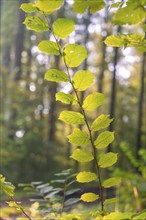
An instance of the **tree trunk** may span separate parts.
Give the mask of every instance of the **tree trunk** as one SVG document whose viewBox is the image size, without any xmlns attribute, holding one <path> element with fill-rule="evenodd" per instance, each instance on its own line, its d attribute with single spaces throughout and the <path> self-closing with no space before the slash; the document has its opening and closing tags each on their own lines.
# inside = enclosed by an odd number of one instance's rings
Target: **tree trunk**
<svg viewBox="0 0 146 220">
<path fill-rule="evenodd" d="M 140 87 L 139 99 L 138 110 L 137 128 L 136 141 L 136 158 L 139 159 L 139 151 L 142 147 L 141 139 L 142 135 L 142 124 L 143 114 L 143 110 L 144 94 L 144 86 L 145 78 L 146 62 L 146 51 L 143 55 L 142 68 L 141 72 Z"/>
</svg>

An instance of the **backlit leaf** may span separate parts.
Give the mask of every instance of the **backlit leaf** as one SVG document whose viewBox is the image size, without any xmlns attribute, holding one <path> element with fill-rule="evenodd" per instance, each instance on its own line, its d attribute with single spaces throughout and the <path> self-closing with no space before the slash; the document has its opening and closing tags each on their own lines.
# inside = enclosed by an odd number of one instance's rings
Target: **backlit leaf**
<svg viewBox="0 0 146 220">
<path fill-rule="evenodd" d="M 146 218 L 146 210 L 141 211 L 143 212 L 138 213 L 135 215 L 134 216 L 132 219 L 133 220 L 145 220 Z"/>
<path fill-rule="evenodd" d="M 63 18 L 58 18 L 53 24 L 52 29 L 53 27 L 53 32 L 55 35 L 56 36 L 60 38 L 65 38 L 70 34 L 73 32 L 75 25 L 75 23 L 71 20 L 70 20 Z"/>
<path fill-rule="evenodd" d="M 79 91 L 83 91 L 87 89 L 93 82 L 94 80 L 94 76 L 90 71 L 86 70 L 81 70 L 77 71 L 73 77 L 73 82 L 75 89 L 77 89 Z"/>
<path fill-rule="evenodd" d="M 46 53 L 47 54 L 60 55 L 58 44 L 56 42 L 45 40 L 44 40 L 40 42 L 38 46 L 39 50 L 42 52 Z"/>
<path fill-rule="evenodd" d="M 100 133 L 98 137 L 97 138 L 94 143 L 97 149 L 98 148 L 106 148 L 109 144 L 113 142 L 114 138 L 114 132 L 105 131 L 101 133 Z"/>
<path fill-rule="evenodd" d="M 24 24 L 31 30 L 38 32 L 47 31 L 49 30 L 49 26 L 47 22 L 41 19 L 40 17 L 36 16 L 27 16 L 23 23 Z"/>
<path fill-rule="evenodd" d="M 62 103 L 69 104 L 75 100 L 74 96 L 70 94 L 67 94 L 63 92 L 57 92 L 56 95 L 56 101 L 61 101 Z"/>
<path fill-rule="evenodd" d="M 60 8 L 63 4 L 63 0 L 38 0 L 36 4 L 35 5 L 38 9 L 46 13 L 51 13 L 56 10 Z"/>
<path fill-rule="evenodd" d="M 71 134 L 67 136 L 69 140 L 70 143 L 74 145 L 81 146 L 85 146 L 85 145 L 90 143 L 89 137 L 87 132 L 86 131 L 82 131 L 78 128 L 75 128 L 72 134 Z"/>
<path fill-rule="evenodd" d="M 56 69 L 52 69 L 48 70 L 45 74 L 45 79 L 49 81 L 58 82 L 68 82 L 69 80 L 69 78 L 67 74 Z"/>
<path fill-rule="evenodd" d="M 130 24 L 128 25 L 136 24 L 140 22 L 145 18 L 146 14 L 144 7 L 141 6 L 143 5 L 136 6 L 136 8 L 134 4 L 131 4 L 127 6 L 119 9 L 115 15 L 114 18 L 114 23 L 118 25 Z"/>
<path fill-rule="evenodd" d="M 103 114 L 98 117 L 97 118 L 92 124 L 91 127 L 93 131 L 97 131 L 101 129 L 103 129 L 109 126 L 110 124 L 113 120 L 114 119 L 110 119 L 109 116 L 110 115 L 105 115 Z"/>
<path fill-rule="evenodd" d="M 95 12 L 100 10 L 105 7 L 105 2 L 102 0 L 94 0 L 90 1 L 80 0 L 75 0 L 73 6 L 73 8 L 76 13 L 80 13 L 81 14 L 85 12 L 87 8 L 88 10 L 89 8 L 90 13 L 95 13 Z"/>
<path fill-rule="evenodd" d="M 23 3 L 25 4 L 21 4 L 20 9 L 24 10 L 23 11 L 27 13 L 31 13 L 37 11 L 37 10 L 33 3 Z"/>
<path fill-rule="evenodd" d="M 133 214 L 134 213 L 130 213 L 126 212 L 124 213 L 118 212 L 112 212 L 106 216 L 104 216 L 103 220 L 125 220 L 129 219 L 127 220 L 131 219 L 131 218 Z"/>
<path fill-rule="evenodd" d="M 64 53 L 64 57 L 66 64 L 70 67 L 76 67 L 80 65 L 84 60 L 87 56 L 87 52 L 85 48 L 83 46 L 76 44 L 69 44 L 64 48 L 63 55 Z"/>
<path fill-rule="evenodd" d="M 86 193 L 82 194 L 82 195 L 80 199 L 85 202 L 92 202 L 96 201 L 99 197 L 99 195 L 92 193 Z"/>
<path fill-rule="evenodd" d="M 94 173 L 84 171 L 82 172 L 81 172 L 76 176 L 77 182 L 84 183 L 92 182 L 93 181 L 97 179 L 97 175 Z"/>
<path fill-rule="evenodd" d="M 94 159 L 91 153 L 85 151 L 80 149 L 76 149 L 70 157 L 80 162 L 88 162 L 93 160 Z"/>
<path fill-rule="evenodd" d="M 66 123 L 77 125 L 81 124 L 85 124 L 84 117 L 81 113 L 76 112 L 72 111 L 62 111 L 59 117 L 59 119 L 65 122 Z"/>
<path fill-rule="evenodd" d="M 111 166 L 117 162 L 117 153 L 114 153 L 110 152 L 108 153 L 107 153 L 101 156 L 99 162 L 99 166 L 102 168 L 110 167 Z"/>
<path fill-rule="evenodd" d="M 102 185 L 103 185 L 104 188 L 107 188 L 115 186 L 120 184 L 121 180 L 121 178 L 117 177 L 114 177 L 110 178 L 104 181 Z"/>
<path fill-rule="evenodd" d="M 7 182 L 5 181 L 5 177 L 3 177 L 0 173 L 0 189 L 3 191 L 5 191 L 3 192 L 10 196 L 14 196 L 14 192 L 15 188 L 14 185 L 9 182 Z"/>
<path fill-rule="evenodd" d="M 101 93 L 93 92 L 95 93 L 90 94 L 92 95 L 87 96 L 83 103 L 83 108 L 87 110 L 93 110 L 103 104 L 104 99 L 104 95 Z"/>
</svg>

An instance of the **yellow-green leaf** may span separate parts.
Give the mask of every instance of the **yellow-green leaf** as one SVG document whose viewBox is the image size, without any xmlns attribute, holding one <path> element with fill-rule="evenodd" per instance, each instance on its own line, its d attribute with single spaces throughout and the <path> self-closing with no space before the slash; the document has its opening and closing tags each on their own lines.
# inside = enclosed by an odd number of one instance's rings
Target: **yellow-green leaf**
<svg viewBox="0 0 146 220">
<path fill-rule="evenodd" d="M 120 36 L 110 35 L 112 36 L 108 36 L 105 40 L 106 41 L 104 41 L 106 45 L 114 47 L 120 47 L 124 46 L 125 43 L 124 38 L 123 40 Z"/>
<path fill-rule="evenodd" d="M 84 60 L 87 56 L 87 52 L 85 48 L 83 46 L 76 44 L 68 44 L 64 49 L 63 53 L 66 64 L 70 67 L 76 67 L 80 65 Z"/>
<path fill-rule="evenodd" d="M 49 30 L 49 26 L 48 23 L 39 17 L 37 16 L 27 16 L 23 23 L 24 24 L 31 30 L 38 32 L 48 31 Z"/>
<path fill-rule="evenodd" d="M 105 188 L 109 188 L 120 184 L 121 182 L 121 178 L 119 177 L 113 177 L 108 179 L 103 182 L 103 187 Z"/>
<path fill-rule="evenodd" d="M 59 117 L 59 119 L 65 122 L 66 123 L 77 125 L 81 124 L 85 124 L 84 116 L 80 113 L 72 111 L 62 111 Z"/>
<path fill-rule="evenodd" d="M 106 216 L 104 216 L 103 220 L 124 220 L 131 219 L 131 218 L 133 214 L 134 213 L 128 212 L 124 213 L 118 212 L 112 212 Z"/>
<path fill-rule="evenodd" d="M 96 119 L 92 124 L 91 127 L 93 131 L 97 131 L 101 129 L 103 129 L 109 126 L 110 124 L 113 120 L 114 119 L 110 119 L 109 116 L 110 115 L 105 115 L 103 114 L 98 117 Z"/>
<path fill-rule="evenodd" d="M 105 131 L 101 133 L 100 133 L 98 137 L 97 138 L 94 143 L 97 149 L 98 148 L 106 148 L 109 144 L 113 142 L 114 138 L 114 132 Z"/>
<path fill-rule="evenodd" d="M 58 82 L 68 82 L 69 80 L 69 78 L 67 74 L 56 69 L 52 69 L 48 70 L 45 74 L 45 79 L 49 81 Z"/>
<path fill-rule="evenodd" d="M 111 166 L 117 162 L 117 155 L 119 154 L 110 152 L 108 153 L 107 153 L 101 156 L 99 162 L 99 166 L 102 168 L 110 167 Z"/>
<path fill-rule="evenodd" d="M 75 100 L 75 97 L 73 95 L 64 93 L 65 92 L 57 92 L 56 95 L 56 101 L 61 101 L 62 103 L 69 104 Z"/>
<path fill-rule="evenodd" d="M 14 192 L 15 188 L 14 185 L 9 182 L 7 182 L 5 181 L 5 177 L 2 177 L 4 176 L 0 174 L 0 189 L 5 193 L 10 196 L 14 196 Z"/>
<path fill-rule="evenodd" d="M 95 173 L 83 171 L 84 172 L 81 172 L 76 176 L 77 182 L 84 183 L 92 182 L 93 181 L 97 179 L 97 175 Z"/>
<path fill-rule="evenodd" d="M 93 110 L 103 104 L 104 99 L 104 95 L 101 93 L 93 92 L 95 93 L 90 94 L 92 95 L 87 96 L 83 103 L 83 108 L 87 110 Z"/>
<path fill-rule="evenodd" d="M 76 149 L 70 157 L 80 162 L 88 162 L 93 160 L 94 159 L 92 154 L 83 150 L 79 149 Z"/>
<path fill-rule="evenodd" d="M 78 128 L 75 128 L 72 134 L 71 134 L 67 136 L 69 140 L 70 143 L 74 145 L 81 146 L 85 146 L 85 145 L 90 143 L 89 136 L 87 132 L 86 131 L 82 131 Z"/>
<path fill-rule="evenodd" d="M 39 50 L 42 52 L 46 53 L 47 54 L 60 55 L 59 48 L 58 44 L 56 42 L 45 40 L 44 40 L 40 42 L 38 46 Z"/>
<path fill-rule="evenodd" d="M 60 38 L 65 38 L 74 31 L 75 24 L 74 21 L 64 18 L 59 18 L 53 23 L 53 27 L 52 25 L 54 35 Z"/>
<path fill-rule="evenodd" d="M 83 91 L 87 89 L 93 82 L 94 80 L 94 76 L 90 71 L 86 70 L 81 70 L 77 71 L 73 77 L 73 82 L 75 89 L 77 89 L 79 91 Z"/>
<path fill-rule="evenodd" d="M 92 193 L 86 193 L 82 194 L 82 195 L 80 199 L 85 202 L 92 202 L 96 201 L 99 197 L 99 195 Z"/>
<path fill-rule="evenodd" d="M 35 5 L 38 9 L 46 13 L 51 13 L 56 10 L 60 8 L 63 4 L 63 0 L 38 0 L 36 4 Z"/>
<path fill-rule="evenodd" d="M 21 3 L 20 10 L 21 8 L 24 12 L 28 13 L 31 13 L 37 11 L 36 6 L 35 8 L 34 3 L 23 3 L 22 5 Z"/>
</svg>

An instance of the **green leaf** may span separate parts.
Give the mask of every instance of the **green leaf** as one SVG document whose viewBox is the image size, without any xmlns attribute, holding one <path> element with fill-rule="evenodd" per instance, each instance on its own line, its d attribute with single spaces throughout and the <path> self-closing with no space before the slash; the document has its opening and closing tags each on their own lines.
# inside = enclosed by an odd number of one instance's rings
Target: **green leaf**
<svg viewBox="0 0 146 220">
<path fill-rule="evenodd" d="M 83 194 L 82 195 L 80 199 L 85 202 L 92 202 L 96 201 L 99 197 L 100 196 L 93 193 L 85 193 Z"/>
<path fill-rule="evenodd" d="M 137 214 L 133 216 L 132 220 L 145 220 L 146 218 L 146 210 L 141 211 L 143 212 L 137 213 Z"/>
<path fill-rule="evenodd" d="M 38 46 L 39 50 L 42 52 L 46 53 L 47 54 L 60 55 L 60 53 L 58 45 L 56 42 L 45 40 L 44 40 L 40 42 Z"/>
<path fill-rule="evenodd" d="M 85 145 L 90 143 L 89 137 L 87 132 L 86 131 L 82 131 L 78 128 L 75 128 L 72 134 L 71 134 L 67 136 L 69 140 L 70 143 L 74 145 L 81 146 L 85 146 Z"/>
<path fill-rule="evenodd" d="M 99 164 L 100 167 L 103 168 L 109 167 L 116 163 L 117 161 L 117 155 L 119 154 L 110 152 L 108 153 L 107 153 L 100 157 Z"/>
<path fill-rule="evenodd" d="M 131 219 L 133 213 L 127 213 L 129 212 L 124 213 L 116 212 L 111 212 L 109 215 L 105 216 L 104 216 L 103 220 L 124 220 Z"/>
<path fill-rule="evenodd" d="M 8 207 L 15 207 L 17 211 L 18 209 L 19 211 L 23 209 L 25 209 L 20 205 L 21 204 L 17 202 L 17 203 L 13 201 L 8 202 L 6 203 L 10 206 Z"/>
<path fill-rule="evenodd" d="M 60 8 L 63 4 L 63 0 L 40 0 L 35 4 L 35 8 L 36 7 L 40 10 L 48 14 L 51 13 L 56 10 Z"/>
<path fill-rule="evenodd" d="M 69 78 L 67 74 L 56 69 L 52 69 L 48 70 L 45 74 L 45 79 L 49 81 L 58 82 L 68 82 L 69 80 Z"/>
<path fill-rule="evenodd" d="M 144 51 L 146 51 L 145 47 L 146 41 L 144 38 L 145 38 L 143 34 L 126 34 L 128 35 L 123 35 L 113 36 L 115 35 L 108 36 L 104 42 L 109 46 L 116 47 L 121 47 L 123 46 L 124 48 L 129 47 L 135 47 L 139 50 Z"/>
<path fill-rule="evenodd" d="M 25 12 L 28 13 L 32 13 L 36 11 L 37 11 L 37 10 L 33 3 L 23 3 L 25 4 L 21 4 L 20 9 L 21 9 Z"/>
<path fill-rule="evenodd" d="M 103 114 L 98 117 L 97 118 L 92 124 L 91 127 L 93 131 L 97 131 L 101 129 L 103 129 L 109 126 L 110 124 L 113 120 L 114 119 L 109 119 L 109 115 L 105 115 Z"/>
<path fill-rule="evenodd" d="M 27 16 L 23 23 L 24 24 L 31 30 L 38 32 L 47 31 L 49 30 L 49 26 L 47 22 L 41 19 L 40 17 L 36 16 Z"/>
<path fill-rule="evenodd" d="M 82 172 L 81 172 L 76 176 L 77 182 L 84 183 L 92 182 L 93 181 L 97 179 L 97 175 L 94 173 L 84 171 Z"/>
<path fill-rule="evenodd" d="M 117 177 L 113 177 L 111 178 L 110 178 L 104 181 L 103 184 L 102 184 L 104 188 L 109 188 L 120 184 L 121 182 L 121 178 Z"/>
<path fill-rule="evenodd" d="M 80 162 L 88 162 L 93 160 L 94 159 L 91 153 L 84 151 L 80 149 L 76 149 L 70 157 Z"/>
<path fill-rule="evenodd" d="M 56 101 L 61 101 L 63 103 L 68 104 L 72 103 L 75 99 L 75 97 L 73 95 L 64 93 L 65 92 L 57 92 L 56 95 Z"/>
<path fill-rule="evenodd" d="M 140 5 L 135 7 L 135 5 L 133 4 L 129 4 L 128 6 L 121 8 L 118 10 L 114 17 L 114 22 L 116 25 L 120 25 L 129 24 L 129 25 L 136 24 L 140 22 L 144 19 L 146 14 L 145 11 L 144 7 L 143 7 Z"/>
<path fill-rule="evenodd" d="M 81 124 L 85 124 L 84 116 L 80 113 L 72 111 L 62 111 L 59 117 L 59 119 L 65 122 L 66 123 L 77 125 Z"/>
<path fill-rule="evenodd" d="M 14 185 L 9 182 L 7 182 L 5 181 L 5 177 L 2 177 L 4 176 L 0 174 L 0 189 L 3 191 L 5 191 L 3 192 L 10 196 L 14 196 L 14 192 L 15 188 Z"/>
<path fill-rule="evenodd" d="M 116 203 L 117 202 L 117 198 L 109 198 L 111 199 L 107 199 L 104 201 L 104 205 L 110 205 L 108 204 Z"/>
<path fill-rule="evenodd" d="M 97 149 L 98 148 L 106 148 L 109 144 L 113 142 L 114 138 L 114 132 L 105 131 L 100 134 L 99 135 L 95 141 L 94 143 Z"/>
<path fill-rule="evenodd" d="M 76 44 L 68 44 L 64 49 L 63 53 L 66 64 L 70 67 L 76 67 L 80 65 L 87 56 L 87 52 L 85 48 L 83 46 Z"/>
<path fill-rule="evenodd" d="M 90 14 L 91 13 L 95 13 L 95 12 L 100 10 L 105 7 L 105 2 L 102 0 L 94 0 L 90 1 L 80 0 L 75 0 L 73 6 L 74 11 L 77 13 L 83 14 L 86 10 L 87 9 L 89 9 Z"/>
<path fill-rule="evenodd" d="M 115 8 L 119 7 L 122 3 L 123 2 L 119 2 L 111 4 L 110 8 Z"/>
<path fill-rule="evenodd" d="M 92 95 L 87 96 L 83 103 L 83 108 L 87 110 L 93 110 L 103 104 L 104 99 L 104 95 L 101 93 L 93 92 L 95 93 L 90 94 Z"/>
<path fill-rule="evenodd" d="M 75 25 L 74 21 L 66 19 L 67 18 L 59 18 L 53 23 L 53 27 L 52 25 L 54 35 L 60 38 L 65 38 L 69 35 L 74 31 Z"/>
<path fill-rule="evenodd" d="M 125 43 L 124 38 L 123 40 L 120 36 L 110 35 L 112 36 L 108 36 L 105 40 L 106 41 L 104 41 L 106 45 L 114 47 L 121 47 L 125 45 Z"/>
<path fill-rule="evenodd" d="M 73 84 L 76 90 L 77 89 L 79 91 L 83 91 L 87 89 L 93 82 L 94 80 L 94 76 L 90 71 L 86 70 L 81 70 L 77 71 L 73 77 Z"/>
</svg>

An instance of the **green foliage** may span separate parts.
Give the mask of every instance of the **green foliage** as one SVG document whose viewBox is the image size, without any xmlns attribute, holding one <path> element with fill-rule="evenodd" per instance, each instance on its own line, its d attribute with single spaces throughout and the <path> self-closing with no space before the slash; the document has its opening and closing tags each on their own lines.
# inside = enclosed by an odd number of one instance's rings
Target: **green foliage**
<svg viewBox="0 0 146 220">
<path fill-rule="evenodd" d="M 78 128 L 75 128 L 72 134 L 71 134 L 67 136 L 69 140 L 70 143 L 77 146 L 79 145 L 80 146 L 84 146 L 90 143 L 89 137 L 87 132 L 86 131 L 82 131 Z"/>
<path fill-rule="evenodd" d="M 59 119 L 65 122 L 66 123 L 72 124 L 74 125 L 85 124 L 84 116 L 80 113 L 72 111 L 62 111 L 59 117 Z"/>
<path fill-rule="evenodd" d="M 64 18 L 60 18 L 58 19 L 54 22 L 52 26 L 54 35 L 60 38 L 65 38 L 74 31 L 74 29 L 75 23 L 71 20 L 69 20 Z"/>
<path fill-rule="evenodd" d="M 98 107 L 103 104 L 104 99 L 104 95 L 101 93 L 93 92 L 95 93 L 93 93 L 85 98 L 85 99 L 83 103 L 83 108 L 86 110 L 93 110 L 97 108 Z"/>
<path fill-rule="evenodd" d="M 39 9 L 39 10 L 44 12 L 48 14 L 49 14 L 60 8 L 63 4 L 63 0 L 56 0 L 58 1 L 54 0 L 38 0 L 35 5 L 35 7 Z"/>
<path fill-rule="evenodd" d="M 49 26 L 47 22 L 41 18 L 37 16 L 27 16 L 24 22 L 22 23 L 24 24 L 31 30 L 38 32 L 47 31 L 49 30 Z"/>
<path fill-rule="evenodd" d="M 59 55 L 60 54 L 58 45 L 56 45 L 58 44 L 52 41 L 44 40 L 39 43 L 38 47 L 40 51 L 45 53 L 48 54 Z"/>
<path fill-rule="evenodd" d="M 100 10 L 105 7 L 105 2 L 102 0 L 95 0 L 89 1 L 79 0 L 75 0 L 73 6 L 74 11 L 77 13 L 82 14 L 88 9 L 90 13 L 95 13 L 95 12 Z"/>
<path fill-rule="evenodd" d="M 146 50 L 145 47 L 146 41 L 143 34 L 128 34 L 126 35 L 117 35 L 119 36 L 112 35 L 107 37 L 105 41 L 105 44 L 109 45 L 107 46 L 118 47 L 125 47 L 123 48 L 131 47 L 135 47 L 139 50 L 141 51 L 145 51 Z"/>
<path fill-rule="evenodd" d="M 65 92 L 57 92 L 56 95 L 56 101 L 61 101 L 62 103 L 69 104 L 73 102 L 74 100 L 75 102 L 75 97 L 73 95 L 64 93 Z"/>
<path fill-rule="evenodd" d="M 109 115 L 107 115 L 101 114 L 100 116 L 95 119 L 95 122 L 94 120 L 91 126 L 91 127 L 93 131 L 97 131 L 108 127 L 113 120 L 114 119 L 109 119 Z"/>
<path fill-rule="evenodd" d="M 127 2 L 127 6 L 124 7 L 119 9 L 115 15 L 114 18 L 114 23 L 119 25 L 128 24 L 130 25 L 139 23 L 140 22 L 145 18 L 146 12 L 144 6 L 146 5 L 145 1 L 141 1 L 133 0 L 135 1 L 128 0 Z M 126 17 L 125 15 L 126 13 Z"/>
<path fill-rule="evenodd" d="M 65 47 L 63 51 L 63 55 L 65 62 L 68 66 L 69 67 L 76 67 L 80 65 L 84 60 L 87 56 L 87 52 L 85 48 L 83 46 L 75 44 L 69 44 L 66 46 Z"/>
<path fill-rule="evenodd" d="M 92 181 L 97 179 L 97 175 L 95 173 L 87 172 L 83 171 L 85 172 L 81 172 L 77 175 L 76 179 L 77 177 L 77 182 L 84 183 L 92 182 Z"/>
<path fill-rule="evenodd" d="M 94 159 L 92 154 L 86 151 L 80 149 L 76 149 L 70 157 L 73 158 L 73 159 L 78 161 L 79 162 L 85 162 L 83 163 L 91 161 Z"/>
<path fill-rule="evenodd" d="M 63 72 L 56 69 L 52 69 L 48 70 L 45 74 L 45 79 L 49 81 L 58 82 L 56 83 L 61 82 L 68 82 L 69 80 L 69 78 L 67 74 Z"/>
<path fill-rule="evenodd" d="M 103 187 L 105 188 L 109 188 L 120 184 L 121 180 L 121 178 L 117 178 L 113 177 L 114 178 L 110 178 L 108 179 L 103 182 Z"/>
<path fill-rule="evenodd" d="M 113 142 L 114 138 L 114 132 L 105 131 L 101 133 L 100 134 L 97 138 L 94 143 L 97 149 L 98 148 L 106 148 L 109 144 Z"/>
<path fill-rule="evenodd" d="M 15 188 L 10 182 L 6 182 L 5 180 L 5 176 L 4 178 L 3 175 L 0 174 L 0 189 L 6 193 L 6 194 L 10 196 L 14 196 L 14 192 Z"/>
<path fill-rule="evenodd" d="M 75 88 L 76 89 L 79 91 L 83 91 L 87 89 L 93 82 L 94 81 L 94 77 L 92 73 L 90 71 L 84 70 L 80 70 L 76 72 L 73 77 L 73 85 Z"/>
<path fill-rule="evenodd" d="M 33 3 L 23 3 L 25 4 L 21 4 L 20 9 L 22 9 L 24 12 L 29 13 L 36 12 L 37 10 Z"/>
<path fill-rule="evenodd" d="M 100 157 L 99 164 L 100 167 L 102 168 L 106 168 L 111 166 L 117 162 L 117 153 L 114 153 L 110 152 L 108 153 L 107 153 Z"/>
<path fill-rule="evenodd" d="M 80 199 L 85 202 L 92 202 L 96 201 L 99 197 L 99 196 L 93 193 L 86 193 L 82 194 L 82 195 Z"/>
</svg>

